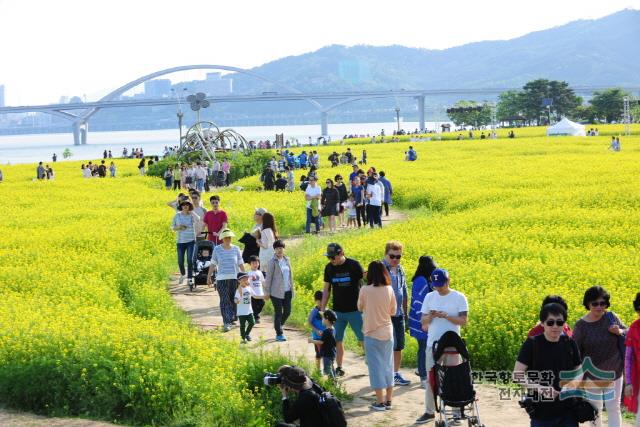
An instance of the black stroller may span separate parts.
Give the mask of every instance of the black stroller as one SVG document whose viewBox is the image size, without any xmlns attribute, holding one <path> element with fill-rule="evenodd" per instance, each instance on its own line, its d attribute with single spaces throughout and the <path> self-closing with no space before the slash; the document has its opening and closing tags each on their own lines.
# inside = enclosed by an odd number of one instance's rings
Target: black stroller
<svg viewBox="0 0 640 427">
<path fill-rule="evenodd" d="M 435 423 L 434 427 L 447 427 L 460 424 L 456 420 L 467 420 L 469 426 L 484 427 L 480 420 L 480 415 L 473 383 L 468 351 L 463 340 L 456 332 L 448 331 L 437 341 L 433 345 L 435 380 L 434 396 L 439 419 Z"/>
<path fill-rule="evenodd" d="M 208 240 L 201 240 L 196 242 L 196 247 L 194 252 L 193 265 L 193 281 L 189 282 L 189 290 L 194 291 L 197 285 L 207 285 L 207 278 L 209 267 L 212 261 L 213 251 L 215 244 Z M 215 272 L 212 278 L 213 280 L 215 277 Z"/>
</svg>

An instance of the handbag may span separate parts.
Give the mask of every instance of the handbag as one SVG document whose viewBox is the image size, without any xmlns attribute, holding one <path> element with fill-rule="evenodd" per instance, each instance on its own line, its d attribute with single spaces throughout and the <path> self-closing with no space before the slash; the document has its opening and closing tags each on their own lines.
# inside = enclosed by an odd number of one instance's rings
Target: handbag
<svg viewBox="0 0 640 427">
<path fill-rule="evenodd" d="M 621 358 L 624 363 L 626 349 L 625 342 L 625 338 L 624 333 L 621 335 L 616 336 L 617 343 L 617 347 Z M 608 311 L 606 314 L 607 318 L 609 319 L 610 325 L 617 325 L 614 320 L 614 316 L 612 312 Z"/>
<path fill-rule="evenodd" d="M 582 423 L 596 420 L 597 415 L 597 411 L 595 407 L 587 400 L 581 397 L 572 397 L 574 398 L 567 399 L 568 407 L 574 415 L 577 422 Z"/>
</svg>

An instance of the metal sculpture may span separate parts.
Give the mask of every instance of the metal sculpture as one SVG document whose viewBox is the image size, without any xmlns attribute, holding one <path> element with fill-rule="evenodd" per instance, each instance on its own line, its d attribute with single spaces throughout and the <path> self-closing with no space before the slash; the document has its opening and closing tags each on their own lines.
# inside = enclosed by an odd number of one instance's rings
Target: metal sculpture
<svg viewBox="0 0 640 427">
<path fill-rule="evenodd" d="M 178 154 L 181 155 L 194 152 L 199 152 L 210 161 L 216 160 L 216 151 L 231 151 L 235 153 L 240 153 L 248 154 L 251 150 L 251 146 L 243 136 L 231 129 L 225 129 L 221 130 L 215 123 L 208 121 L 199 121 L 189 128 L 184 140 L 179 149 Z"/>
</svg>

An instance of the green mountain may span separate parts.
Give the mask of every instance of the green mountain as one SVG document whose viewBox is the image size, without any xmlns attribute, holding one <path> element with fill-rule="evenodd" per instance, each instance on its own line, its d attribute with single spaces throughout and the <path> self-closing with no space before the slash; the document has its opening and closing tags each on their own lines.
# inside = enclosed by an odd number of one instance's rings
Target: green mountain
<svg viewBox="0 0 640 427">
<path fill-rule="evenodd" d="M 528 81 L 538 78 L 565 80 L 573 86 L 583 85 L 612 86 L 640 86 L 640 10 L 624 10 L 599 19 L 575 21 L 562 26 L 535 32 L 511 40 L 478 42 L 442 50 L 411 48 L 397 45 L 380 47 L 363 45 L 349 47 L 340 45 L 327 46 L 314 52 L 282 58 L 255 68 L 252 71 L 307 92 L 328 92 L 360 90 L 476 88 L 520 87 Z M 242 94 L 254 94 L 266 91 L 284 91 L 243 75 L 234 75 L 234 92 Z"/>
</svg>

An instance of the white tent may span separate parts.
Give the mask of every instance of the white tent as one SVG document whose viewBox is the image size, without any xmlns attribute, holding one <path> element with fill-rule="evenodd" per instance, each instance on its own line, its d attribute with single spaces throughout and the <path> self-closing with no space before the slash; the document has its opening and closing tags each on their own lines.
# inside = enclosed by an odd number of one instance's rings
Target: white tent
<svg viewBox="0 0 640 427">
<path fill-rule="evenodd" d="M 559 135 L 582 136 L 586 136 L 585 126 L 571 121 L 564 117 L 561 121 L 547 128 L 547 135 Z"/>
</svg>

